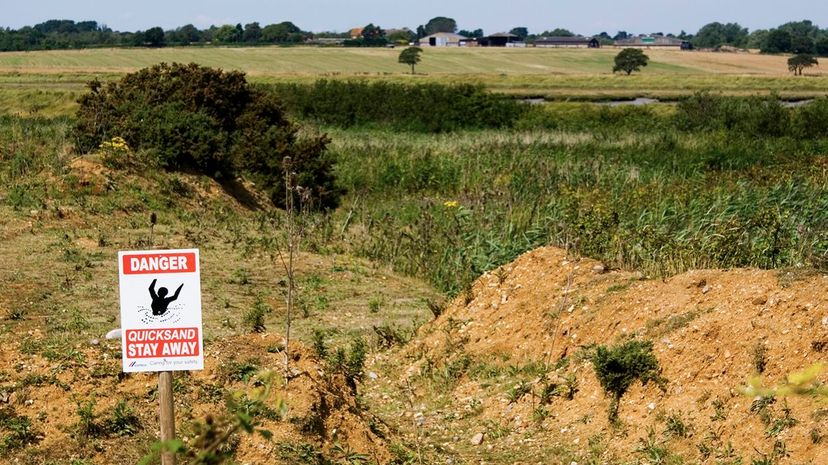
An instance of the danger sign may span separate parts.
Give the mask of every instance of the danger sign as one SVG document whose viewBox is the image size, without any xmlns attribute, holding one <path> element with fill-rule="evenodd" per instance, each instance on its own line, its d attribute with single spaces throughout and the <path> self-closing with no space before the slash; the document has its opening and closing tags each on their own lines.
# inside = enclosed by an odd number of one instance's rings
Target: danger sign
<svg viewBox="0 0 828 465">
<path fill-rule="evenodd" d="M 121 312 L 123 372 L 196 370 L 203 369 L 203 347 L 199 255 L 198 249 L 145 251 L 119 251 L 119 275 Z"/>
</svg>

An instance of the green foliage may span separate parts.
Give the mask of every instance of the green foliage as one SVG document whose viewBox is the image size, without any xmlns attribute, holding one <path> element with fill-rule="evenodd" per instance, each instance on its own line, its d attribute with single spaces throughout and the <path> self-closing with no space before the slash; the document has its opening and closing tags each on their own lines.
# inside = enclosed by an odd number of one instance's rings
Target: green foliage
<svg viewBox="0 0 828 465">
<path fill-rule="evenodd" d="M 452 18 L 439 16 L 431 19 L 424 25 L 424 35 L 430 35 L 441 32 L 453 33 L 457 31 L 457 22 Z"/>
<path fill-rule="evenodd" d="M 396 129 L 424 132 L 444 132 L 465 128 L 492 128 L 509 127 L 526 110 L 526 106 L 508 98 L 488 93 L 480 86 L 464 84 L 458 85 L 427 84 L 411 85 L 379 81 L 371 82 L 320 80 L 311 85 L 297 84 L 280 84 L 273 87 L 290 112 L 302 117 L 316 120 L 325 124 L 346 128 L 357 126 L 374 125 Z"/>
<path fill-rule="evenodd" d="M 43 436 L 32 427 L 31 421 L 28 417 L 17 414 L 11 407 L 5 407 L 0 410 L 0 453 L 5 454 L 17 449 L 21 449 L 30 444 L 38 442 Z"/>
<path fill-rule="evenodd" d="M 422 49 L 419 47 L 413 46 L 405 49 L 401 52 L 398 58 L 398 63 L 405 64 L 411 66 L 411 74 L 415 74 L 415 65 L 419 63 L 421 60 Z"/>
<path fill-rule="evenodd" d="M 647 66 L 649 58 L 641 49 L 633 48 L 625 48 L 615 56 L 614 63 L 613 72 L 624 72 L 628 75 L 635 71 L 640 71 L 640 68 Z"/>
<path fill-rule="evenodd" d="M 328 356 L 327 363 L 330 369 L 334 372 L 343 375 L 346 383 L 355 394 L 357 390 L 357 384 L 362 378 L 364 374 L 364 367 L 367 355 L 367 346 L 361 337 L 357 337 L 352 340 L 347 351 L 342 347 L 338 348 Z"/>
<path fill-rule="evenodd" d="M 290 156 L 292 170 L 297 173 L 298 184 L 309 190 L 312 206 L 324 208 L 335 206 L 338 198 L 330 171 L 331 165 L 324 152 L 329 139 L 324 136 L 299 136 L 299 127 L 286 119 L 279 102 L 271 93 L 249 86 L 241 72 L 226 72 L 192 64 L 162 63 L 125 76 L 121 80 L 103 84 L 96 80 L 89 84 L 89 92 L 81 97 L 74 132 L 77 150 L 88 153 L 114 137 L 121 137 L 132 150 L 146 152 L 152 162 L 171 169 L 194 170 L 220 178 L 230 178 L 240 173 L 246 173 L 259 183 L 277 205 L 284 205 L 284 176 L 282 160 Z"/>
<path fill-rule="evenodd" d="M 133 436 L 141 430 L 142 426 L 139 418 L 125 400 L 122 399 L 118 402 L 113 410 L 112 415 L 104 424 L 104 429 L 109 435 L 120 436 Z"/>
<path fill-rule="evenodd" d="M 252 307 L 247 311 L 243 317 L 243 322 L 252 332 L 259 333 L 266 331 L 265 321 L 266 315 L 270 313 L 272 310 L 269 305 L 260 298 L 262 297 L 257 297 Z"/>
<path fill-rule="evenodd" d="M 788 70 L 792 72 L 795 75 L 802 75 L 804 69 L 809 68 L 813 66 L 818 66 L 819 62 L 813 55 L 807 54 L 798 54 L 791 57 L 787 60 Z"/>
<path fill-rule="evenodd" d="M 737 47 L 742 47 L 746 46 L 748 37 L 748 29 L 741 26 L 737 23 L 730 23 L 724 24 L 717 22 L 713 22 L 702 27 L 695 35 L 692 41 L 693 45 L 697 48 L 713 48 L 725 45 L 729 45 Z"/>
<path fill-rule="evenodd" d="M 660 370 L 658 361 L 652 353 L 652 341 L 645 341 L 632 340 L 613 346 L 598 346 L 592 359 L 594 369 L 599 382 L 606 393 L 612 397 L 609 413 L 610 422 L 615 422 L 618 417 L 618 409 L 620 400 L 624 394 L 634 382 L 641 381 L 643 385 L 653 381 L 662 386 L 665 381 L 660 376 Z"/>
</svg>

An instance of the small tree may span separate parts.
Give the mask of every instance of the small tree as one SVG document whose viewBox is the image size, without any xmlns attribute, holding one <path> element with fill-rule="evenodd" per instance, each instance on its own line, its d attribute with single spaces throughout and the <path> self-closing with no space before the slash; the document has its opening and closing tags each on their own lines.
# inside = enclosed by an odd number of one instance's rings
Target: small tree
<svg viewBox="0 0 828 465">
<path fill-rule="evenodd" d="M 419 47 L 413 46 L 405 49 L 399 54 L 398 62 L 402 64 L 406 64 L 411 66 L 411 74 L 415 74 L 415 65 L 421 61 L 421 57 L 422 49 Z"/>
<path fill-rule="evenodd" d="M 645 385 L 651 380 L 663 387 L 665 381 L 660 375 L 660 370 L 658 361 L 652 353 L 652 341 L 643 341 L 631 340 L 611 347 L 598 346 L 592 359 L 594 370 L 599 382 L 607 394 L 611 396 L 611 401 L 609 409 L 609 420 L 613 423 L 617 421 L 619 404 L 623 395 L 636 380 L 640 380 Z"/>
<path fill-rule="evenodd" d="M 615 57 L 614 61 L 615 65 L 612 72 L 617 72 L 622 71 L 629 75 L 634 71 L 640 71 L 640 68 L 647 66 L 649 58 L 642 50 L 634 48 L 625 48 Z"/>
<path fill-rule="evenodd" d="M 802 75 L 803 70 L 805 69 L 819 64 L 817 59 L 813 56 L 809 54 L 799 54 L 793 56 L 789 58 L 787 62 L 789 71 L 793 72 L 795 76 L 796 75 Z"/>
</svg>

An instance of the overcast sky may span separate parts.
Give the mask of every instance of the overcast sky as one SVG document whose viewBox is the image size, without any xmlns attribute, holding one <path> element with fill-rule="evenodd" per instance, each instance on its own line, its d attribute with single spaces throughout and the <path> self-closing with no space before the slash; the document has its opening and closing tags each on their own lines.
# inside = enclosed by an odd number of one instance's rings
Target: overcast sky
<svg viewBox="0 0 828 465">
<path fill-rule="evenodd" d="M 696 0 L 690 1 L 656 0 L 416 0 L 408 2 L 396 0 L 223 0 L 115 0 L 103 1 L 79 0 L 0 0 L 0 26 L 15 28 L 54 19 L 95 20 L 116 30 L 126 31 L 143 30 L 155 26 L 171 29 L 189 23 L 202 28 L 212 25 L 258 22 L 263 25 L 289 20 L 304 30 L 317 31 L 343 31 L 370 23 L 386 28 L 407 27 L 414 28 L 436 16 L 447 16 L 455 19 L 460 29 L 482 28 L 486 33 L 505 31 L 517 26 L 524 26 L 535 33 L 561 26 L 586 35 L 606 31 L 612 34 L 619 30 L 637 33 L 695 31 L 708 22 L 737 22 L 751 30 L 773 27 L 788 21 L 809 19 L 824 28 L 828 27 L 828 0 Z"/>
</svg>

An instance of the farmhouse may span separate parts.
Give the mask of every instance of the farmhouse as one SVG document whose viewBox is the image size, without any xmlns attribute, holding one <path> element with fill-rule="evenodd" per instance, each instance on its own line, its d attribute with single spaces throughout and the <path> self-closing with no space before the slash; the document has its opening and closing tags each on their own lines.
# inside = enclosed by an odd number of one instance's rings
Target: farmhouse
<svg viewBox="0 0 828 465">
<path fill-rule="evenodd" d="M 457 34 L 444 32 L 439 32 L 419 39 L 418 45 L 422 46 L 441 47 L 455 47 L 460 46 L 461 42 L 465 42 L 469 38 Z"/>
<path fill-rule="evenodd" d="M 598 39 L 590 37 L 572 36 L 552 36 L 550 37 L 541 37 L 536 39 L 534 43 L 535 47 L 548 48 L 600 48 L 601 45 Z"/>
<path fill-rule="evenodd" d="M 643 36 L 626 39 L 616 40 L 614 46 L 618 48 L 657 48 L 668 49 L 691 50 L 693 45 L 688 41 L 672 37 L 662 36 Z"/>
<path fill-rule="evenodd" d="M 521 41 L 520 37 L 514 34 L 502 32 L 483 37 L 478 39 L 478 45 L 482 46 L 503 47 L 524 47 L 525 43 Z"/>
</svg>

